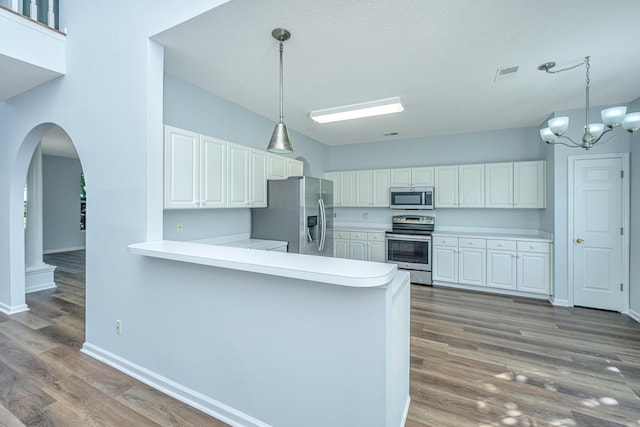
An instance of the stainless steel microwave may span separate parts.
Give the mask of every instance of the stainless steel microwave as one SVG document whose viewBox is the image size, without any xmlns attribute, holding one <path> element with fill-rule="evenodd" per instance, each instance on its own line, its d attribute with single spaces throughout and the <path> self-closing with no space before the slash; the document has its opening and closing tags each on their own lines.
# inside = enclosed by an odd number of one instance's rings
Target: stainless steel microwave
<svg viewBox="0 0 640 427">
<path fill-rule="evenodd" d="M 390 190 L 390 207 L 393 209 L 434 209 L 434 187 L 392 187 Z"/>
</svg>

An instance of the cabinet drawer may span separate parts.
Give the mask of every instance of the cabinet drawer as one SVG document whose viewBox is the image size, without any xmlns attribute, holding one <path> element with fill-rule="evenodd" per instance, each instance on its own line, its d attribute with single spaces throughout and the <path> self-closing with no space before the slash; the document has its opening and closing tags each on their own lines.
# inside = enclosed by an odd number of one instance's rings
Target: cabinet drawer
<svg viewBox="0 0 640 427">
<path fill-rule="evenodd" d="M 384 242 L 385 240 L 385 233 L 374 233 L 370 232 L 366 234 L 369 241 L 377 241 Z"/>
<path fill-rule="evenodd" d="M 479 248 L 483 249 L 486 248 L 486 240 L 484 239 L 470 238 L 466 238 L 462 237 L 458 239 L 460 243 L 458 243 L 460 248 L 464 247 L 469 248 Z"/>
<path fill-rule="evenodd" d="M 347 231 L 344 231 L 334 230 L 334 238 L 341 239 L 349 239 L 349 234 L 351 234 Z"/>
<path fill-rule="evenodd" d="M 440 246 L 446 246 L 457 247 L 458 245 L 458 238 L 456 237 L 433 237 L 433 245 Z"/>
<path fill-rule="evenodd" d="M 517 247 L 517 242 L 513 240 L 487 240 L 487 249 L 501 250 L 510 251 L 516 251 Z"/>
<path fill-rule="evenodd" d="M 367 234 L 369 233 L 363 232 L 351 232 L 349 233 L 349 237 L 350 239 L 361 240 L 367 240 Z"/>
<path fill-rule="evenodd" d="M 545 242 L 527 241 L 517 241 L 517 248 L 518 252 L 526 252 L 545 253 L 549 253 L 549 243 Z"/>
</svg>

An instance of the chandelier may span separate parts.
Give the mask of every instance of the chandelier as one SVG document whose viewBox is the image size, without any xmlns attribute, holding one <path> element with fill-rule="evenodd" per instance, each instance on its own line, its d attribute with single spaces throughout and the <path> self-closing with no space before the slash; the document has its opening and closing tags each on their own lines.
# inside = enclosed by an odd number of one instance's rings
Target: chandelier
<svg viewBox="0 0 640 427">
<path fill-rule="evenodd" d="M 548 127 L 540 130 L 540 135 L 543 141 L 549 144 L 559 144 L 574 148 L 580 147 L 588 150 L 601 140 L 604 135 L 616 129 L 621 125 L 625 130 L 631 134 L 637 134 L 640 130 L 640 112 L 636 112 L 627 114 L 627 107 L 618 107 L 608 108 L 601 111 L 601 118 L 603 123 L 589 123 L 590 60 L 590 56 L 586 56 L 584 61 L 573 66 L 558 70 L 552 70 L 556 64 L 555 62 L 548 62 L 543 64 L 538 67 L 539 70 L 554 74 L 569 70 L 585 65 L 586 73 L 586 99 L 584 132 L 581 142 L 576 141 L 565 135 L 569 125 L 569 117 L 557 117 L 553 118 L 548 121 Z M 602 142 L 610 141 L 620 135 L 619 133 Z"/>
</svg>

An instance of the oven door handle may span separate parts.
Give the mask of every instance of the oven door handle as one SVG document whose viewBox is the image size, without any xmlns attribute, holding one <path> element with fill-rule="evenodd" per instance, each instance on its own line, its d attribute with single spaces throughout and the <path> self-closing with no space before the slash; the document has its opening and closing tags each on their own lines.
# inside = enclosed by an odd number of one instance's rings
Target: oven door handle
<svg viewBox="0 0 640 427">
<path fill-rule="evenodd" d="M 425 235 L 417 235 L 397 234 L 386 234 L 386 237 L 389 238 L 401 240 L 422 241 L 424 242 L 431 241 L 431 236 Z"/>
</svg>

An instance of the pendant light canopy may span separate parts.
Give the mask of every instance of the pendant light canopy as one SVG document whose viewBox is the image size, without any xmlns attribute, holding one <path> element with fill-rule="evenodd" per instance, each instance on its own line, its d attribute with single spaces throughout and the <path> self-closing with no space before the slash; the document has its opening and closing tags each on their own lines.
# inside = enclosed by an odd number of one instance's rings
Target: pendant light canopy
<svg viewBox="0 0 640 427">
<path fill-rule="evenodd" d="M 272 36 L 279 41 L 280 69 L 280 83 L 279 88 L 280 110 L 279 121 L 276 125 L 267 149 L 267 151 L 277 153 L 289 153 L 293 152 L 286 126 L 283 120 L 283 42 L 289 39 L 292 36 L 288 30 L 281 28 L 277 28 L 272 31 Z"/>
</svg>

